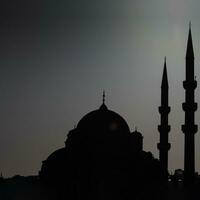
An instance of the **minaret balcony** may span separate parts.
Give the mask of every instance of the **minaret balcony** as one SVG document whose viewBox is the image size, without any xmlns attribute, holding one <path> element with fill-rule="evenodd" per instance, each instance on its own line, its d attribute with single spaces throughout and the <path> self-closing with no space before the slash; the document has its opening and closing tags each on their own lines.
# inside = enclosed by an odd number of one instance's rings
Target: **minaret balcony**
<svg viewBox="0 0 200 200">
<path fill-rule="evenodd" d="M 163 144 L 159 143 L 158 142 L 157 147 L 159 150 L 163 150 L 167 151 L 171 148 L 171 144 L 169 143 Z"/>
<path fill-rule="evenodd" d="M 192 103 L 190 103 L 184 102 L 183 104 L 182 102 L 182 107 L 184 111 L 194 111 L 192 112 L 196 111 L 198 106 L 196 102 Z"/>
<path fill-rule="evenodd" d="M 192 80 L 190 81 L 187 80 L 183 81 L 183 86 L 185 90 L 194 90 L 197 86 L 197 81 L 196 80 Z"/>
<path fill-rule="evenodd" d="M 158 131 L 161 133 L 166 133 L 170 132 L 171 128 L 170 125 L 158 125 Z"/>
<path fill-rule="evenodd" d="M 171 109 L 169 106 L 161 106 L 157 109 L 159 109 L 159 113 L 162 114 L 167 113 L 165 114 L 169 114 L 169 113 Z"/>
<path fill-rule="evenodd" d="M 182 132 L 186 134 L 189 134 L 187 133 L 191 134 L 195 134 L 197 132 L 198 128 L 198 126 L 194 124 L 195 125 L 188 126 L 190 125 L 182 125 Z"/>
</svg>

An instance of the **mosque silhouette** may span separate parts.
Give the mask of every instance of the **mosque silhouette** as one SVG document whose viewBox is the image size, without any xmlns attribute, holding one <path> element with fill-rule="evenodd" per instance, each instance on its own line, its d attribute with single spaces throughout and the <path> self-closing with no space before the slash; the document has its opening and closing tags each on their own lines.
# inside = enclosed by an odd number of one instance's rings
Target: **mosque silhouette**
<svg viewBox="0 0 200 200">
<path fill-rule="evenodd" d="M 27 194 L 15 192 L 13 196 L 11 195 L 13 191 L 9 193 L 8 181 L 1 177 L 0 182 L 0 187 L 5 188 L 0 190 L 1 199 L 59 199 L 80 200 L 84 199 L 91 200 L 114 200 L 175 199 L 180 198 L 185 199 L 197 199 L 200 195 L 199 189 L 200 187 L 200 180 L 198 175 L 195 171 L 195 162 L 194 155 L 195 143 L 194 136 L 197 131 L 197 125 L 195 125 L 195 112 L 197 109 L 197 103 L 195 103 L 195 89 L 197 85 L 194 74 L 194 54 L 192 41 L 191 26 L 190 24 L 187 44 L 186 57 L 186 78 L 183 82 L 183 86 L 185 90 L 185 101 L 182 105 L 185 115 L 185 124 L 181 126 L 185 137 L 184 154 L 184 170 L 177 169 L 173 175 L 168 173 L 168 152 L 171 146 L 168 140 L 168 135 L 170 131 L 170 126 L 168 123 L 168 116 L 170 112 L 170 108 L 168 102 L 168 83 L 166 59 L 165 57 L 163 74 L 161 86 L 161 104 L 159 108 L 160 118 L 160 125 L 157 127 L 160 134 L 160 140 L 157 146 L 159 153 L 159 159 L 154 158 L 151 152 L 145 152 L 143 149 L 143 137 L 141 133 L 136 130 L 131 132 L 125 120 L 118 114 L 107 107 L 105 103 L 105 93 L 103 93 L 103 101 L 99 109 L 90 112 L 83 117 L 75 128 L 68 133 L 64 148 L 59 149 L 52 153 L 47 159 L 42 162 L 42 166 L 37 177 L 28 177 L 25 182 L 33 189 Z M 14 177 L 11 181 L 15 181 L 21 177 Z"/>
</svg>

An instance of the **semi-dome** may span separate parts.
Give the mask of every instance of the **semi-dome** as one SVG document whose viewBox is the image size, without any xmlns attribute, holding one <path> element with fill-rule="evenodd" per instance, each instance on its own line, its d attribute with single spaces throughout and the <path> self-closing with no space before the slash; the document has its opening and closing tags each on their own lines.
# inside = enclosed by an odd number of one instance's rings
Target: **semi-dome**
<svg viewBox="0 0 200 200">
<path fill-rule="evenodd" d="M 106 133 L 108 132 L 113 133 L 117 132 L 124 133 L 130 133 L 129 127 L 128 126 L 126 122 L 120 115 L 113 111 L 109 110 L 105 104 L 103 103 L 98 110 L 95 110 L 85 115 L 79 122 L 77 126 L 78 129 L 84 130 L 88 132 L 97 132 Z"/>
<path fill-rule="evenodd" d="M 65 148 L 61 148 L 57 150 L 53 152 L 53 153 L 48 156 L 47 161 L 62 160 L 66 155 L 66 149 Z"/>
<path fill-rule="evenodd" d="M 39 175 L 42 180 L 54 183 L 57 180 L 61 181 L 61 178 L 64 174 L 66 166 L 66 149 L 64 148 L 62 148 L 55 151 L 51 154 L 49 156 L 45 161 L 43 161 L 41 169 L 39 173 Z"/>
</svg>

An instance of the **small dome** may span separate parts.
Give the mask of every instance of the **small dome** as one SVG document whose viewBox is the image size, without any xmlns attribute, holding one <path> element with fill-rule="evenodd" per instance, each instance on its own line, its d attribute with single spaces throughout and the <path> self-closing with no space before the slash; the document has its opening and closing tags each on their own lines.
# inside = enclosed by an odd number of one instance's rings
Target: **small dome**
<svg viewBox="0 0 200 200">
<path fill-rule="evenodd" d="M 66 167 L 66 149 L 64 148 L 62 148 L 55 151 L 44 161 L 43 161 L 42 165 L 41 170 L 39 173 L 39 175 L 42 180 L 57 184 L 58 179 L 61 183 L 61 180 L 64 175 L 64 174 Z"/>
<path fill-rule="evenodd" d="M 55 151 L 51 154 L 49 156 L 47 159 L 47 161 L 50 161 L 61 160 L 65 157 L 66 153 L 66 149 L 64 148 L 60 148 L 62 149 L 59 149 Z"/>
<path fill-rule="evenodd" d="M 137 137 L 139 137 L 143 138 L 142 134 L 141 133 L 137 131 L 137 128 L 132 134 Z"/>
<path fill-rule="evenodd" d="M 94 132 L 109 133 L 107 132 L 114 133 L 118 132 L 123 133 L 130 133 L 129 127 L 128 126 L 125 120 L 118 114 L 108 109 L 106 105 L 103 103 L 98 110 L 95 110 L 85 115 L 79 122 L 77 126 L 77 128 L 83 130 L 87 132 Z"/>
</svg>

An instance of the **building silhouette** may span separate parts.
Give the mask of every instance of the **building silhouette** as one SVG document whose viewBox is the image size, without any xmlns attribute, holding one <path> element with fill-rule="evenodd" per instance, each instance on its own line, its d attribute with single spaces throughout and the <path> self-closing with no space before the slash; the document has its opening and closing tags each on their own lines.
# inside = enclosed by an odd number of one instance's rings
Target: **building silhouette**
<svg viewBox="0 0 200 200">
<path fill-rule="evenodd" d="M 59 194 L 63 194 L 63 199 L 66 193 L 68 198 L 76 200 L 85 199 L 97 199 L 101 200 L 120 199 L 132 199 L 141 197 L 141 195 L 145 198 L 147 194 L 150 196 L 154 196 L 167 172 L 163 170 L 158 160 L 154 158 L 150 152 L 143 151 L 143 139 L 142 134 L 137 131 L 131 132 L 125 120 L 120 115 L 113 111 L 109 110 L 105 104 L 104 94 L 103 97 L 103 102 L 99 109 L 93 111 L 85 115 L 79 122 L 76 128 L 75 128 L 69 132 L 68 137 L 65 143 L 65 148 L 58 150 L 53 153 L 44 161 L 39 175 L 42 181 L 47 184 L 56 188 Z M 141 194 L 141 188 L 148 193 Z"/>
<path fill-rule="evenodd" d="M 184 151 L 184 180 L 186 184 L 194 181 L 195 171 L 195 143 L 194 136 L 197 131 L 197 126 L 195 123 L 195 112 L 197 109 L 197 104 L 194 99 L 195 93 L 195 89 L 197 86 L 197 81 L 195 80 L 194 73 L 194 55 L 191 30 L 191 26 L 190 24 L 189 30 L 187 46 L 186 57 L 186 79 L 187 80 L 183 81 L 183 86 L 185 90 L 185 103 L 182 104 L 183 109 L 185 113 L 185 123 L 186 124 L 182 125 L 182 130 L 184 134 L 185 138 Z"/>
<path fill-rule="evenodd" d="M 168 152 L 171 146 L 169 142 L 168 135 L 170 131 L 170 126 L 168 122 L 168 116 L 170 112 L 169 101 L 169 87 L 168 83 L 166 59 L 165 57 L 161 88 L 161 104 L 159 108 L 160 117 L 160 125 L 157 127 L 160 134 L 160 140 L 157 146 L 159 153 L 159 160 L 155 159 L 150 152 L 143 151 L 143 135 L 136 130 L 131 132 L 125 120 L 118 114 L 108 109 L 105 103 L 105 93 L 103 93 L 103 102 L 100 108 L 85 115 L 79 122 L 76 128 L 70 131 L 67 139 L 65 143 L 65 147 L 54 152 L 43 163 L 39 176 L 42 182 L 51 185 L 58 190 L 63 198 L 67 192 L 69 198 L 74 200 L 85 199 L 100 199 L 98 200 L 114 199 L 175 199 L 175 196 L 167 196 L 163 197 L 163 187 L 171 195 L 171 191 L 165 188 L 167 182 L 169 188 L 174 192 L 174 188 L 178 187 L 178 182 L 184 180 L 185 186 L 194 184 L 196 180 L 194 154 L 194 135 L 197 131 L 197 125 L 195 125 L 194 114 L 197 108 L 197 103 L 194 102 L 194 91 L 197 85 L 194 75 L 194 56 L 191 29 L 190 25 L 189 30 L 186 54 L 186 80 L 182 82 L 186 93 L 185 103 L 183 103 L 183 109 L 185 112 L 185 124 L 181 126 L 185 136 L 184 163 L 184 171 L 176 170 L 174 175 L 168 175 Z M 185 189 L 179 186 L 179 189 L 175 192 L 185 191 Z M 171 185 L 170 180 L 175 184 Z M 194 190 L 193 195 L 197 193 Z M 190 199 L 187 195 L 186 199 Z"/>
<path fill-rule="evenodd" d="M 171 146 L 169 142 L 168 144 L 168 134 L 170 130 L 170 126 L 168 124 L 168 115 L 170 111 L 170 107 L 168 105 L 168 82 L 167 71 L 166 60 L 166 56 L 165 58 L 164 67 L 162 80 L 161 89 L 161 105 L 159 108 L 159 112 L 161 116 L 160 123 L 162 123 L 158 126 L 158 130 L 160 133 L 160 142 L 157 146 L 159 150 L 159 159 L 161 163 L 162 168 L 168 170 L 168 152 Z"/>
</svg>

